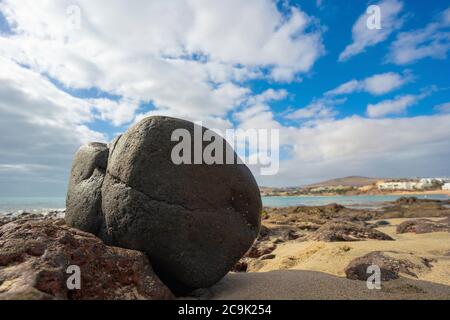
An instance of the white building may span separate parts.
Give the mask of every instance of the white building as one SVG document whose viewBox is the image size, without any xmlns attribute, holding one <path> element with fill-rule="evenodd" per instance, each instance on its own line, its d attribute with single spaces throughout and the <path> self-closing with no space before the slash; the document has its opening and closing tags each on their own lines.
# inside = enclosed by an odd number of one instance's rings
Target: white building
<svg viewBox="0 0 450 320">
<path fill-rule="evenodd" d="M 381 190 L 408 190 L 421 189 L 423 188 L 421 183 L 419 182 L 403 181 L 399 181 L 401 182 L 382 182 L 377 184 L 378 189 Z"/>
<path fill-rule="evenodd" d="M 440 177 L 436 178 L 424 178 L 420 179 L 420 182 L 429 185 L 433 185 L 433 183 L 450 183 L 450 178 L 443 177 Z"/>
<path fill-rule="evenodd" d="M 446 183 L 442 186 L 442 190 L 449 190 L 450 192 L 450 183 Z"/>
</svg>

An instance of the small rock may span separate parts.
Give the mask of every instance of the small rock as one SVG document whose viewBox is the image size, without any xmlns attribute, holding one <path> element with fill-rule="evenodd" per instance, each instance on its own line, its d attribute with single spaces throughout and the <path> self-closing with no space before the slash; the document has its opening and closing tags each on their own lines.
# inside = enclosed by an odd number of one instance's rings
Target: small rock
<svg viewBox="0 0 450 320">
<path fill-rule="evenodd" d="M 258 259 L 263 260 L 270 260 L 275 258 L 277 256 L 273 254 L 268 254 L 263 256 L 262 256 Z"/>
<path fill-rule="evenodd" d="M 418 202 L 418 198 L 414 197 L 399 197 L 395 202 L 396 204 L 401 205 L 408 205 L 413 204 Z"/>
<path fill-rule="evenodd" d="M 378 221 L 373 224 L 374 227 L 386 226 L 390 225 L 390 222 L 385 220 L 380 220 L 382 221 Z"/>
<path fill-rule="evenodd" d="M 384 233 L 374 229 L 368 227 L 364 227 L 353 223 L 341 221 L 332 221 L 325 224 L 307 238 L 310 240 L 330 242 L 345 241 L 358 241 L 370 239 L 383 240 L 395 240 Z"/>
<path fill-rule="evenodd" d="M 400 278 L 401 273 L 417 278 L 416 272 L 420 272 L 426 269 L 431 269 L 430 259 L 418 258 L 411 256 L 398 254 L 390 252 L 389 253 L 377 251 L 375 251 L 353 260 L 350 263 L 345 269 L 345 274 L 348 279 L 359 280 L 366 280 L 374 273 L 368 273 L 368 267 L 374 265 L 378 266 L 381 271 L 381 281 L 388 281 Z M 410 260 L 417 260 L 414 262 Z"/>
<path fill-rule="evenodd" d="M 269 254 L 275 250 L 277 246 L 274 244 L 270 242 L 265 241 L 265 242 L 256 241 L 254 244 L 246 254 L 245 257 L 256 258 L 258 258 L 264 255 Z"/>
<path fill-rule="evenodd" d="M 440 221 L 434 221 L 426 219 L 419 219 L 415 220 L 409 220 L 404 222 L 397 226 L 396 232 L 399 234 L 406 233 L 415 233 L 419 234 L 435 232 L 450 232 L 450 226 L 447 219 Z"/>
<path fill-rule="evenodd" d="M 247 272 L 248 266 L 249 261 L 250 263 L 251 258 L 245 257 L 239 260 L 231 270 L 233 272 Z"/>
</svg>

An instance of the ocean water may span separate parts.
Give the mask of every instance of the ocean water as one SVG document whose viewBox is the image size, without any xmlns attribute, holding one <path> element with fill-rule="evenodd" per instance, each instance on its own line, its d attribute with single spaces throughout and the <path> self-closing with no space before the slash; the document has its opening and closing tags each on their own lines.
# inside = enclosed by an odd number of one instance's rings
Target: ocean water
<svg viewBox="0 0 450 320">
<path fill-rule="evenodd" d="M 394 201 L 403 196 L 401 195 L 362 195 L 360 196 L 285 196 L 263 197 L 262 198 L 263 205 L 269 207 L 305 206 L 316 206 L 334 203 L 350 207 L 380 207 L 386 202 Z M 419 194 L 417 195 L 410 195 L 422 199 L 427 199 L 446 200 L 450 199 L 448 195 L 441 194 L 425 195 Z"/>
<path fill-rule="evenodd" d="M 374 195 L 372 196 L 292 196 L 288 197 L 284 196 L 266 197 L 262 197 L 263 205 L 270 207 L 277 207 L 298 206 L 302 205 L 309 206 L 325 205 L 335 203 L 352 207 L 378 207 L 382 205 L 386 202 L 394 201 L 402 195 Z M 7 197 L 0 197 L 0 213 L 16 212 L 21 210 L 26 211 L 37 211 L 56 210 L 65 208 L 65 198 L 59 197 Z M 446 195 L 420 195 L 413 196 L 423 199 L 427 199 L 448 200 L 450 197 Z"/>
<path fill-rule="evenodd" d="M 16 212 L 21 210 L 26 211 L 41 211 L 62 209 L 65 208 L 65 198 L 61 197 L 0 197 L 0 213 L 10 213 Z"/>
</svg>

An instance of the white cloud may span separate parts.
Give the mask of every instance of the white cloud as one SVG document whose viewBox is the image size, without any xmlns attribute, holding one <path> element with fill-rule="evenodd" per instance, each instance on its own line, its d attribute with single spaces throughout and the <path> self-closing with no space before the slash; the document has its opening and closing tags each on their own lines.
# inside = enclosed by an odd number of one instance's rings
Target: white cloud
<svg viewBox="0 0 450 320">
<path fill-rule="evenodd" d="M 355 116 L 337 120 L 328 119 L 316 122 L 315 126 L 310 126 L 298 128 L 286 127 L 281 128 L 281 144 L 289 144 L 292 150 L 290 158 L 281 162 L 279 175 L 271 177 L 257 177 L 261 185 L 296 186 L 336 177 L 348 175 L 369 175 L 378 177 L 424 176 L 442 175 L 442 168 L 446 167 L 450 153 L 450 115 L 440 115 L 403 118 L 381 119 L 369 119 Z"/>
<path fill-rule="evenodd" d="M 332 90 L 328 91 L 325 95 L 331 96 L 332 95 L 340 95 L 347 94 L 364 91 L 370 93 L 374 95 L 380 95 L 388 93 L 395 90 L 399 88 L 411 80 L 412 77 L 409 74 L 401 75 L 397 73 L 389 72 L 388 73 L 378 74 L 367 78 L 363 80 L 352 80 L 345 83 Z"/>
<path fill-rule="evenodd" d="M 442 113 L 450 113 L 450 102 L 446 102 L 448 103 L 445 103 L 435 106 L 434 109 L 435 110 Z"/>
<path fill-rule="evenodd" d="M 0 57 L 0 115 L 0 133 L 2 137 L 0 145 L 0 170 L 1 174 L 0 185 L 3 194 L 25 195 L 24 192 L 51 192 L 59 194 L 64 190 L 69 172 L 72 155 L 81 144 L 93 141 L 105 141 L 105 136 L 88 128 L 87 124 L 93 120 L 90 107 L 84 100 L 75 98 L 61 91 L 41 75 L 31 70 L 27 70 L 8 60 Z"/>
<path fill-rule="evenodd" d="M 408 172 L 429 175 L 449 157 L 449 115 L 400 119 L 370 119 L 351 117 L 340 120 L 333 119 L 336 113 L 335 106 L 345 100 L 323 98 L 284 116 L 293 120 L 305 120 L 300 127 L 284 127 L 268 104 L 288 97 L 288 91 L 270 89 L 256 95 L 246 84 L 246 80 L 260 78 L 273 81 L 289 81 L 311 71 L 314 63 L 324 52 L 320 31 L 314 19 L 295 7 L 287 7 L 287 14 L 279 12 L 276 1 L 264 0 L 228 1 L 172 0 L 135 0 L 131 2 L 74 0 L 45 1 L 25 0 L 0 0 L 0 8 L 12 27 L 12 34 L 0 36 L 0 135 L 7 138 L 0 141 L 0 190 L 18 194 L 41 190 L 41 185 L 48 183 L 59 193 L 63 193 L 73 153 L 82 142 L 107 140 L 103 135 L 88 127 L 97 117 L 118 126 L 141 119 L 148 115 L 168 115 L 195 121 L 201 120 L 209 128 L 275 128 L 281 131 L 281 144 L 290 147 L 292 158 L 281 163 L 281 174 L 270 178 L 271 183 L 298 185 L 310 180 L 339 175 L 371 172 L 375 175 L 388 175 L 406 167 L 401 164 L 408 160 Z M 400 22 L 395 20 L 401 10 L 400 1 L 386 0 L 388 17 L 383 16 L 383 31 L 367 34 L 355 24 L 352 45 L 347 49 L 346 58 L 386 39 L 390 33 L 398 28 Z M 405 75 L 388 73 L 361 80 L 354 80 L 341 87 L 339 94 L 362 90 L 377 95 L 393 91 L 405 83 Z M 117 101 L 106 98 L 76 98 L 57 87 L 43 75 L 48 75 L 70 89 L 96 89 L 120 97 Z M 67 27 L 66 7 L 79 4 L 81 11 L 81 30 L 73 30 Z M 154 106 L 150 111 L 139 109 L 142 104 Z"/>
<path fill-rule="evenodd" d="M 103 98 L 99 98 L 95 99 L 87 99 L 88 103 L 90 103 L 100 114 L 100 118 L 105 121 L 110 121 L 113 125 L 118 126 L 122 125 L 122 124 L 131 122 L 135 118 L 135 113 L 139 106 L 138 102 L 133 101 L 124 99 L 117 101 L 112 100 Z"/>
<path fill-rule="evenodd" d="M 403 76 L 396 73 L 389 72 L 387 73 L 375 75 L 364 80 L 364 90 L 375 95 L 380 95 L 388 93 L 399 88 L 409 81 L 410 79 L 409 75 Z"/>
<path fill-rule="evenodd" d="M 391 100 L 385 100 L 379 103 L 375 104 L 369 104 L 367 107 L 367 116 L 374 118 L 378 118 L 383 117 L 389 115 L 397 115 L 406 113 L 407 108 L 418 103 L 425 95 L 403 95 Z"/>
<path fill-rule="evenodd" d="M 192 26 L 186 40 L 186 47 L 189 52 L 200 52 L 208 55 L 211 59 L 234 64 L 240 64 L 252 66 L 275 66 L 271 71 L 272 77 L 277 80 L 289 80 L 298 72 L 305 72 L 309 71 L 317 58 L 321 55 L 323 50 L 320 39 L 320 34 L 316 32 L 305 33 L 306 28 L 314 23 L 305 13 L 294 7 L 290 8 L 290 15 L 283 17 L 277 9 L 275 2 L 254 0 L 245 1 L 235 0 L 229 1 L 190 1 L 195 21 Z"/>
<path fill-rule="evenodd" d="M 442 13 L 442 17 L 441 19 L 443 26 L 450 26 L 450 7 L 448 8 Z"/>
<path fill-rule="evenodd" d="M 274 115 L 269 106 L 264 104 L 256 104 L 234 114 L 234 118 L 239 122 L 238 127 L 245 129 L 262 129 L 279 128 L 281 125 L 274 119 Z"/>
<path fill-rule="evenodd" d="M 283 89 L 275 90 L 271 88 L 266 90 L 259 94 L 249 98 L 247 101 L 248 104 L 263 103 L 269 102 L 272 101 L 276 101 L 285 99 L 288 95 L 287 91 Z"/>
<path fill-rule="evenodd" d="M 317 99 L 307 106 L 303 108 L 300 108 L 293 112 L 291 112 L 285 115 L 285 118 L 289 120 L 304 120 L 311 119 L 315 120 L 316 119 L 333 118 L 337 113 L 334 107 L 337 105 L 344 103 L 347 99 L 333 99 L 323 98 L 321 99 Z"/>
<path fill-rule="evenodd" d="M 18 36 L 1 39 L 0 54 L 30 65 L 33 69 L 47 73 L 69 87 L 82 88 L 96 87 L 108 92 L 120 95 L 127 99 L 153 102 L 157 108 L 191 109 L 195 112 L 223 114 L 231 106 L 219 103 L 214 90 L 216 85 L 265 76 L 261 69 L 268 70 L 269 76 L 276 80 L 292 80 L 297 74 L 310 71 L 314 63 L 324 53 L 320 31 L 310 31 L 316 22 L 296 7 L 288 8 L 288 14 L 282 14 L 272 0 L 226 1 L 201 1 L 197 0 L 157 1 L 135 0 L 132 5 L 110 1 L 64 0 L 55 2 L 17 1 L 4 0 L 0 7 Z M 70 5 L 79 5 L 82 10 L 81 30 L 69 30 L 66 25 L 66 8 Z"/>
<path fill-rule="evenodd" d="M 423 28 L 407 32 L 400 33 L 390 47 L 390 51 L 387 57 L 387 61 L 400 65 L 411 63 L 427 57 L 437 59 L 445 59 L 450 48 L 450 31 L 445 29 L 450 26 L 450 8 L 448 8 L 439 18 L 436 22 L 432 22 Z"/>
<path fill-rule="evenodd" d="M 362 88 L 363 90 L 363 86 L 360 81 L 356 80 L 352 80 L 342 84 L 336 88 L 325 93 L 325 95 L 336 95 L 349 94 L 357 91 L 361 91 Z"/>
<path fill-rule="evenodd" d="M 360 16 L 355 23 L 352 29 L 352 38 L 353 42 L 345 48 L 345 50 L 339 55 L 339 61 L 344 61 L 354 56 L 363 52 L 368 48 L 384 41 L 395 31 L 401 28 L 404 19 L 400 15 L 403 8 L 403 2 L 396 0 L 384 0 L 376 4 L 381 8 L 381 29 L 369 29 L 367 26 L 367 20 L 369 16 L 365 12 Z"/>
<path fill-rule="evenodd" d="M 103 135 L 89 129 L 86 125 L 98 118 L 118 127 L 136 121 L 147 115 L 168 115 L 195 121 L 203 121 L 206 126 L 220 129 L 232 127 L 231 115 L 248 107 L 283 98 L 288 94 L 282 90 L 272 90 L 255 97 L 245 83 L 250 79 L 262 78 L 273 81 L 291 81 L 310 71 L 316 61 L 324 52 L 320 28 L 315 20 L 296 7 L 285 5 L 282 13 L 273 0 L 224 1 L 180 0 L 136 0 L 129 2 L 98 0 L 23 1 L 1 0 L 0 9 L 11 28 L 11 33 L 0 34 L 0 50 L 2 78 L 0 109 L 1 135 L 10 139 L 0 142 L 2 172 L 0 190 L 7 190 L 9 185 L 32 175 L 35 187 L 39 180 L 58 184 L 57 192 L 63 192 L 73 152 L 83 142 L 106 139 Z M 60 89 L 92 89 L 101 93 L 97 97 L 76 98 L 64 92 Z M 76 5 L 81 9 L 80 28 L 71 28 L 67 8 Z M 22 170 L 23 175 L 13 175 L 12 171 L 48 163 L 49 169 Z M 23 183 L 16 192 L 39 190 Z M 268 119 L 263 113 L 250 120 L 254 123 Z M 62 87 L 55 87 L 46 76 L 57 82 Z M 118 96 L 117 101 L 107 97 Z M 42 174 L 46 170 L 54 173 Z M 144 110 L 143 105 L 152 107 Z"/>
</svg>

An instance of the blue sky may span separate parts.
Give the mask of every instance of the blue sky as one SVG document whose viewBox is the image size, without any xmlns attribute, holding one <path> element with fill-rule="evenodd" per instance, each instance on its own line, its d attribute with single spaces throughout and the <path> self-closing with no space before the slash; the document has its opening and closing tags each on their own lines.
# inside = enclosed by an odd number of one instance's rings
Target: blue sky
<svg viewBox="0 0 450 320">
<path fill-rule="evenodd" d="M 307 0 L 303 1 L 210 1 L 206 3 L 196 0 L 138 1 L 133 5 L 88 0 L 49 2 L 0 0 L 0 115 L 3 119 L 0 135 L 10 138 L 0 143 L 0 192 L 7 195 L 64 195 L 73 154 L 82 143 L 95 140 L 108 141 L 145 116 L 159 114 L 199 121 L 212 128 L 263 128 L 280 130 L 281 158 L 279 175 L 263 177 L 254 172 L 260 185 L 293 186 L 347 175 L 386 176 L 449 176 L 448 161 L 450 154 L 450 85 L 448 53 L 450 49 L 450 9 L 446 1 L 410 1 L 392 0 L 370 1 Z M 369 30 L 363 22 L 368 18 L 366 10 L 371 4 L 381 7 L 381 30 Z"/>
<path fill-rule="evenodd" d="M 246 86 L 250 87 L 254 93 L 261 93 L 268 89 L 285 89 L 288 93 L 288 99 L 271 103 L 272 110 L 276 113 L 282 114 L 289 108 L 295 109 L 305 107 L 315 100 L 320 99 L 325 92 L 353 79 L 364 79 L 373 75 L 390 72 L 402 73 L 409 72 L 413 79 L 399 90 L 395 90 L 381 96 L 374 96 L 366 92 L 359 92 L 346 96 L 347 101 L 338 107 L 336 118 L 343 118 L 354 115 L 366 116 L 366 105 L 394 98 L 400 94 L 418 94 L 423 90 L 434 90 L 432 94 L 400 115 L 389 115 L 389 117 L 399 117 L 423 115 L 428 115 L 438 113 L 434 106 L 449 102 L 450 78 L 448 74 L 450 67 L 450 59 L 439 59 L 425 58 L 415 62 L 402 65 L 398 65 L 386 61 L 386 56 L 389 51 L 389 46 L 395 38 L 396 32 L 389 36 L 387 40 L 368 49 L 362 53 L 345 62 L 338 62 L 339 55 L 351 40 L 351 29 L 357 17 L 366 10 L 368 4 L 378 2 L 354 1 L 323 1 L 322 5 L 318 7 L 315 0 L 307 1 L 288 1 L 289 6 L 297 6 L 309 14 L 317 17 L 326 29 L 323 33 L 323 41 L 326 46 L 326 52 L 315 64 L 313 70 L 306 75 L 301 75 L 289 83 L 269 81 L 262 79 L 245 82 Z M 448 5 L 443 1 L 409 1 L 404 3 L 405 22 L 401 30 L 411 30 L 423 28 L 447 9 Z M 119 96 L 111 95 L 95 88 L 84 90 L 73 90 L 61 86 L 62 89 L 80 98 L 91 98 L 106 97 L 117 101 Z M 111 138 L 121 131 L 126 130 L 127 125 L 119 126 L 113 126 L 107 121 L 97 120 L 89 126 L 94 130 L 104 132 Z M 143 103 L 138 109 L 143 112 L 153 110 L 154 106 L 150 103 Z M 279 115 L 275 118 L 283 123 L 290 124 L 294 123 Z M 289 14 L 283 3 L 278 3 L 280 11 Z"/>
</svg>

